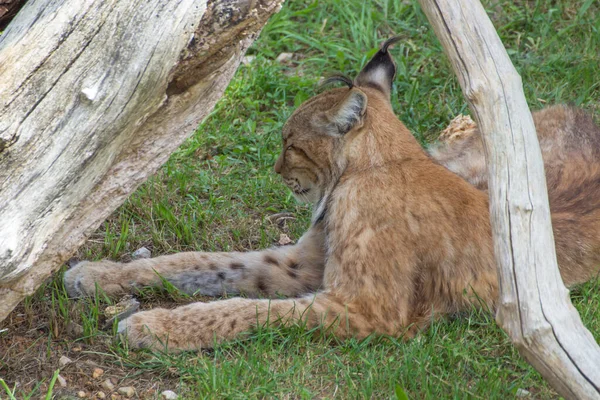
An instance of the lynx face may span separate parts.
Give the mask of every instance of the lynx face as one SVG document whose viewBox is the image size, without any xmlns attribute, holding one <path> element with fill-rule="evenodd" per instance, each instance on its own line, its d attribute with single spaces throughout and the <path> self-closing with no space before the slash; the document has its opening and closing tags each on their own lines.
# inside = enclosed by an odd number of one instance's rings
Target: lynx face
<svg viewBox="0 0 600 400">
<path fill-rule="evenodd" d="M 323 162 L 324 158 L 319 156 L 313 152 L 312 143 L 296 139 L 284 140 L 283 141 L 283 149 L 275 166 L 275 171 L 281 174 L 284 182 L 290 189 L 297 200 L 303 202 L 316 203 L 322 196 L 322 189 L 328 180 L 328 171 L 331 166 Z M 323 146 L 326 150 L 319 149 L 326 154 L 333 146 L 330 140 L 323 140 Z"/>
<path fill-rule="evenodd" d="M 350 143 L 360 136 L 366 121 L 367 105 L 367 96 L 363 90 L 375 90 L 388 106 L 392 84 L 396 70 L 395 65 L 388 51 L 388 47 L 400 39 L 396 37 L 385 42 L 380 50 L 367 64 L 354 80 L 341 76 L 333 76 L 324 83 L 339 82 L 346 84 L 348 88 L 330 90 L 315 97 L 302 104 L 287 121 L 282 131 L 283 149 L 275 165 L 275 172 L 279 174 L 298 200 L 316 204 L 332 190 L 347 165 L 347 154 Z"/>
<path fill-rule="evenodd" d="M 306 202 L 317 203 L 340 176 L 345 166 L 343 150 L 351 132 L 358 132 L 361 128 L 366 109 L 366 95 L 358 88 L 344 89 L 332 90 L 317 96 L 302 105 L 287 121 L 282 132 L 282 140 L 283 148 L 274 168 L 276 173 L 281 175 L 285 183 L 292 191 L 297 200 Z"/>
</svg>

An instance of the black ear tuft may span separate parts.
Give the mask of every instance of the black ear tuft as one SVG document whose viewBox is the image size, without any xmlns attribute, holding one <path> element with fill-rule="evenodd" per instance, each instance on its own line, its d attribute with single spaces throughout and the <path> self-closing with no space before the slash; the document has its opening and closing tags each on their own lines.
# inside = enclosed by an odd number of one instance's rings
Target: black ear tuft
<svg viewBox="0 0 600 400">
<path fill-rule="evenodd" d="M 349 87 L 351 90 L 354 86 L 354 82 L 350 78 L 345 75 L 341 74 L 332 74 L 334 75 L 330 75 L 319 83 L 318 87 L 321 88 L 328 85 L 336 83 L 342 83 Z"/>
<path fill-rule="evenodd" d="M 401 39 L 397 36 L 387 40 L 382 44 L 381 48 L 365 66 L 355 80 L 356 86 L 367 86 L 376 88 L 383 92 L 389 100 L 389 98 L 391 93 L 392 85 L 396 72 L 396 66 L 391 56 L 388 51 L 388 48 Z"/>
<path fill-rule="evenodd" d="M 392 45 L 399 41 L 400 41 L 400 36 L 394 36 L 394 37 L 387 39 L 382 45 L 380 51 L 386 53 L 388 52 L 388 48 Z"/>
</svg>

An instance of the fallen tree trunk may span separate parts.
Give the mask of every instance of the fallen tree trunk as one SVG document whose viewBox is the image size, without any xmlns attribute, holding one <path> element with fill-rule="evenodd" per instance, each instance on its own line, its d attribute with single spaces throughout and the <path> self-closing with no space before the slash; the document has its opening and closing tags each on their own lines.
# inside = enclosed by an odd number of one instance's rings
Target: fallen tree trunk
<svg viewBox="0 0 600 400">
<path fill-rule="evenodd" d="M 483 137 L 488 167 L 491 218 L 501 294 L 497 319 L 499 324 L 508 334 L 521 353 L 549 382 L 566 399 L 600 399 L 600 350 L 571 303 L 568 292 L 563 283 L 557 265 L 543 163 L 534 125 L 522 88 L 521 79 L 511 62 L 492 24 L 478 0 L 420 0 L 421 5 L 451 62 Z"/>
<path fill-rule="evenodd" d="M 150 0 L 143 2 L 131 0 L 57 0 L 29 1 L 11 22 L 0 38 L 0 322 L 25 296 L 30 294 L 82 244 L 88 235 L 164 162 L 210 111 L 225 89 L 246 50 L 257 36 L 268 17 L 279 9 L 282 0 L 178 0 Z"/>
</svg>

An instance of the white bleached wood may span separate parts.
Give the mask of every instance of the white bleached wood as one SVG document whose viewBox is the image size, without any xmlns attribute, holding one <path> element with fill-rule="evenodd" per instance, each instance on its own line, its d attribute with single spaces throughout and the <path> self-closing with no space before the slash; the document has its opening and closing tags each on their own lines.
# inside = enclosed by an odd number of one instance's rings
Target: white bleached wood
<svg viewBox="0 0 600 400">
<path fill-rule="evenodd" d="M 247 49 L 271 14 L 279 10 L 282 0 L 181 0 L 29 0 L 0 37 L 0 322 L 25 295 L 29 295 L 79 247 L 85 239 L 141 183 L 161 165 L 211 110 L 222 94 Z"/>
<path fill-rule="evenodd" d="M 490 20 L 478 0 L 420 0 L 421 5 L 451 62 L 483 137 L 489 171 L 490 207 L 495 250 L 501 292 L 497 320 L 524 356 L 565 399 L 600 399 L 600 349 L 581 321 L 571 302 L 558 270 L 554 244 L 543 164 L 534 124 L 523 93 L 521 78 L 513 66 Z"/>
</svg>

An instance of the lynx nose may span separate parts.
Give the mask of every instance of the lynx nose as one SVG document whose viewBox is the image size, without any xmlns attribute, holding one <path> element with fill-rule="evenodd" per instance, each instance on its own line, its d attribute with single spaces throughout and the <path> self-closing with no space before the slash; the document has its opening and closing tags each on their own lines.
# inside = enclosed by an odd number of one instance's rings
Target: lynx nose
<svg viewBox="0 0 600 400">
<path fill-rule="evenodd" d="M 281 172 L 283 161 L 283 154 L 281 154 L 278 158 L 274 166 L 274 169 L 275 173 L 280 174 Z"/>
</svg>

